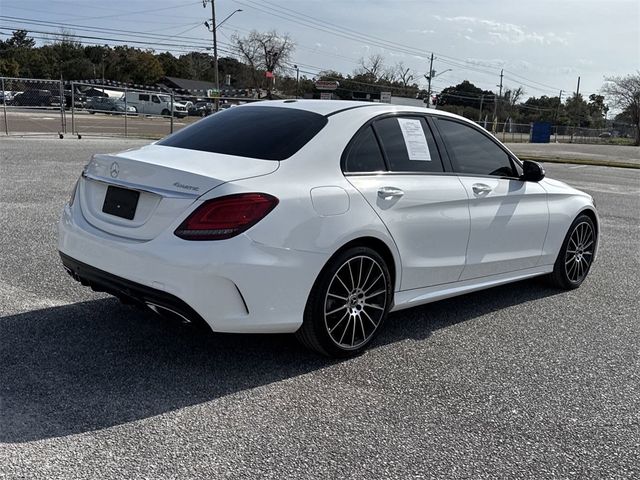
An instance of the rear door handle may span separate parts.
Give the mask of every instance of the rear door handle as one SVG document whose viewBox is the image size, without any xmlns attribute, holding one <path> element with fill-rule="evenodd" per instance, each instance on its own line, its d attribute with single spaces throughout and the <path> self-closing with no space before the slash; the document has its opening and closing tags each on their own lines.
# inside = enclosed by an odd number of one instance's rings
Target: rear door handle
<svg viewBox="0 0 640 480">
<path fill-rule="evenodd" d="M 382 198 L 386 200 L 397 197 L 400 197 L 404 195 L 404 190 L 394 187 L 381 187 L 378 191 L 378 197 Z"/>
<path fill-rule="evenodd" d="M 477 183 L 478 184 L 473 184 L 472 187 L 474 193 L 479 195 L 482 194 L 486 194 L 492 191 L 491 187 L 485 184 Z"/>
</svg>

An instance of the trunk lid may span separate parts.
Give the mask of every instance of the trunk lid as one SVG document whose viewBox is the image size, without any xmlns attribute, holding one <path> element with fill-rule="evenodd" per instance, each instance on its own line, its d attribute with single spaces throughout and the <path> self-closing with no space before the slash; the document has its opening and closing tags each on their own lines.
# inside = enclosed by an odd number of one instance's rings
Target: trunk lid
<svg viewBox="0 0 640 480">
<path fill-rule="evenodd" d="M 231 181 L 267 175 L 278 169 L 279 162 L 241 157 L 155 145 L 145 147 L 116 154 L 96 154 L 84 169 L 78 192 L 82 213 L 86 220 L 95 227 L 112 234 L 136 240 L 149 240 L 156 237 L 189 208 L 201 195 L 220 185 Z M 113 209 L 113 194 L 135 192 L 135 212 L 130 219 L 103 211 Z M 106 207 L 105 199 L 109 191 L 111 207 Z"/>
</svg>

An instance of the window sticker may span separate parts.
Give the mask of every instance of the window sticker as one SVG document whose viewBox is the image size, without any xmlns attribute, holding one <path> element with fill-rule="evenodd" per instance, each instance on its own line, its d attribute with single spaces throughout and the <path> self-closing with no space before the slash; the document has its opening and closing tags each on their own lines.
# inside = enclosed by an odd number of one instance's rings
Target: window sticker
<svg viewBox="0 0 640 480">
<path fill-rule="evenodd" d="M 398 122 L 404 138 L 409 160 L 422 161 L 431 161 L 431 158 L 426 138 L 420 120 L 414 119 L 398 118 Z"/>
</svg>

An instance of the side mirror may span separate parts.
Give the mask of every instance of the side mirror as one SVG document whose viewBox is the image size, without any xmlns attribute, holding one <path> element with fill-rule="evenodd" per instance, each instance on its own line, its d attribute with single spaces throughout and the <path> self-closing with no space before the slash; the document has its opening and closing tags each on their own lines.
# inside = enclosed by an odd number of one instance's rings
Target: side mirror
<svg viewBox="0 0 640 480">
<path fill-rule="evenodd" d="M 539 182 L 541 180 L 545 177 L 545 171 L 543 167 L 538 163 L 533 161 L 527 160 L 523 160 L 523 173 L 521 179 L 525 181 Z"/>
</svg>

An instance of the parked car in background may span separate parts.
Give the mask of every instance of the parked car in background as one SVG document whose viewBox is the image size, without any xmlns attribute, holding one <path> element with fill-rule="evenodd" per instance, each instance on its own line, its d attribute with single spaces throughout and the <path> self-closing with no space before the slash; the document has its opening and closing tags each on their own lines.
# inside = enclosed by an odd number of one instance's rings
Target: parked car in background
<svg viewBox="0 0 640 480">
<path fill-rule="evenodd" d="M 213 102 L 203 101 L 199 101 L 194 104 L 190 109 L 189 107 L 188 114 L 191 116 L 197 116 L 204 117 L 210 114 L 214 111 L 215 106 Z"/>
<path fill-rule="evenodd" d="M 54 100 L 57 100 L 57 96 L 54 96 L 50 90 L 26 90 L 23 92 L 16 93 L 11 102 L 12 105 L 19 106 L 51 106 L 54 104 Z"/>
<path fill-rule="evenodd" d="M 59 221 L 59 250 L 65 270 L 83 284 L 166 315 L 209 324 L 213 331 L 241 333 L 296 333 L 303 344 L 325 355 L 340 357 L 354 355 L 366 348 L 384 324 L 387 313 L 474 291 L 542 275 L 558 288 L 575 290 L 586 279 L 598 250 L 599 222 L 592 196 L 547 177 L 540 163 L 521 161 L 496 138 L 470 120 L 440 110 L 363 102 L 284 100 L 230 108 L 184 128 L 154 144 L 116 154 L 94 155 L 82 172 Z"/>
<path fill-rule="evenodd" d="M 86 107 L 87 97 L 86 95 L 77 90 L 73 91 L 73 96 L 71 90 L 65 90 L 64 93 L 65 105 L 65 109 L 70 109 L 73 105 L 75 109 L 81 109 Z"/>
<path fill-rule="evenodd" d="M 88 97 L 86 104 L 86 108 L 89 113 L 94 114 L 97 112 L 106 113 L 125 113 L 125 102 L 120 99 L 116 99 L 108 97 L 103 97 L 97 96 L 95 97 Z M 135 106 L 131 105 L 126 105 L 126 110 L 127 114 L 137 114 L 137 110 Z"/>
<path fill-rule="evenodd" d="M 174 101 L 172 105 L 171 96 L 166 94 L 144 93 L 129 90 L 126 94 L 127 105 L 135 106 L 139 114 L 148 115 L 155 115 L 170 116 L 173 107 L 174 116 L 180 118 L 185 118 L 188 114 L 186 106 L 182 103 Z"/>
<path fill-rule="evenodd" d="M 5 103 L 5 101 L 7 105 L 10 105 L 13 99 L 16 92 L 10 91 L 1 91 L 0 89 L 0 103 Z"/>
</svg>

